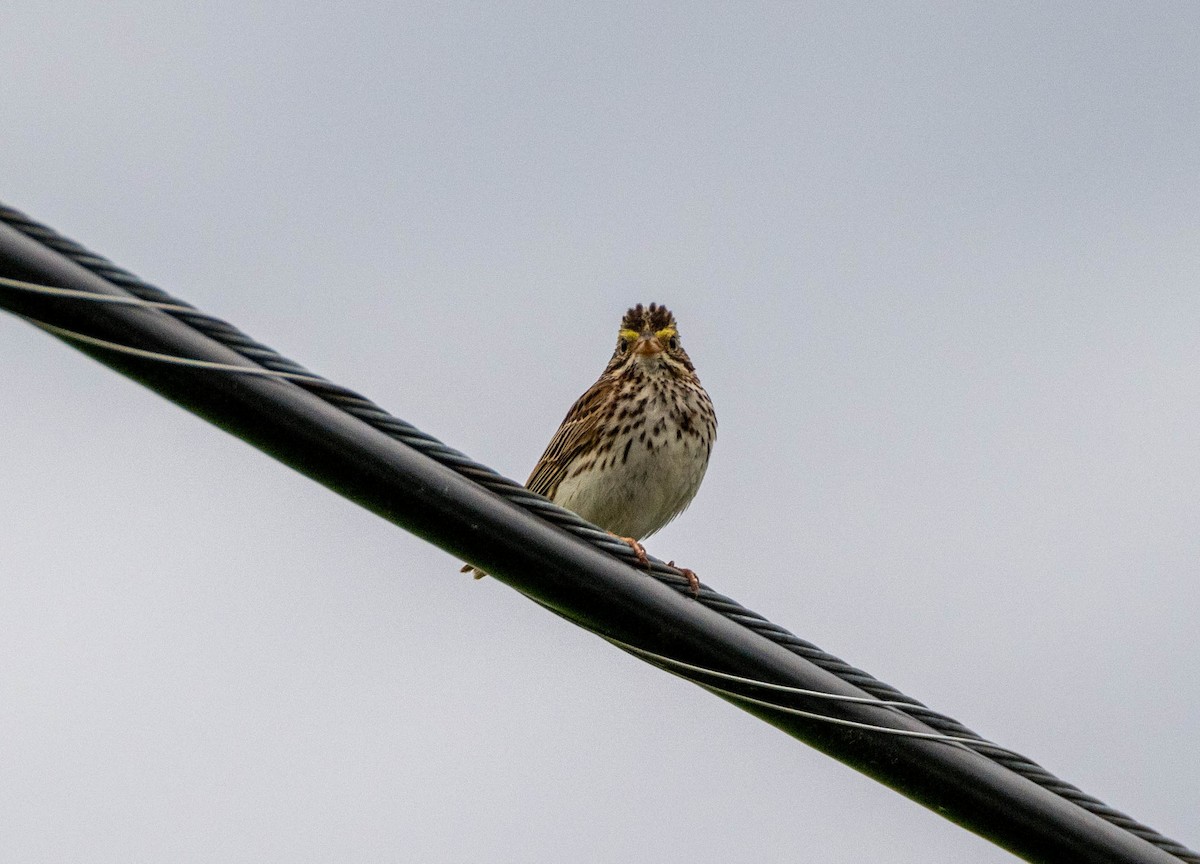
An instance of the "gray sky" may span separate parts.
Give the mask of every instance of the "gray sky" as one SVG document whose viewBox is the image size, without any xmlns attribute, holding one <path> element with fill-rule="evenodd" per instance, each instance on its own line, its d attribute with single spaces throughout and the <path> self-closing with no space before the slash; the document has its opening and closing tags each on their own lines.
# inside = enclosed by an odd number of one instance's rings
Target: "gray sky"
<svg viewBox="0 0 1200 864">
<path fill-rule="evenodd" d="M 647 543 L 652 553 L 691 565 L 708 583 L 1194 848 L 1200 841 L 1199 561 L 1200 381 L 1200 7 L 1193 3 L 723 4 L 304 4 L 17 3 L 0 10 L 0 197 L 502 471 L 523 480 L 571 402 L 602 370 L 624 308 L 652 300 L 670 304 L 722 424 L 709 475 L 690 511 Z M 1011 856 L 697 689 L 623 656 L 495 583 L 459 576 L 456 562 L 16 320 L 0 315 L 0 521 L 0 844 L 15 861 L 137 861 L 1011 861 Z"/>
</svg>

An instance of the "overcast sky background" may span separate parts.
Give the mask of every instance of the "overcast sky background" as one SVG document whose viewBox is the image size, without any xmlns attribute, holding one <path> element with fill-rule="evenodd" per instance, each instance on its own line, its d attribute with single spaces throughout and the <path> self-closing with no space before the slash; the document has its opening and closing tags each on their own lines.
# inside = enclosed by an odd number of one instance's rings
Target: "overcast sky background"
<svg viewBox="0 0 1200 864">
<path fill-rule="evenodd" d="M 1200 587 L 1200 6 L 1194 3 L 694 4 L 35 3 L 18 0 L 0 10 L 0 197 L 518 480 L 524 479 L 570 404 L 606 363 L 622 310 L 638 301 L 670 304 L 721 422 L 709 476 L 689 512 L 647 543 L 651 553 L 693 566 L 706 582 L 1192 847 L 1200 845 Z M 457 562 L 15 319 L 0 315 L 0 846 L 11 861 L 419 861 L 438 862 L 1013 861 L 1011 856 L 715 698 L 619 653 L 494 582 L 458 575 Z"/>
</svg>

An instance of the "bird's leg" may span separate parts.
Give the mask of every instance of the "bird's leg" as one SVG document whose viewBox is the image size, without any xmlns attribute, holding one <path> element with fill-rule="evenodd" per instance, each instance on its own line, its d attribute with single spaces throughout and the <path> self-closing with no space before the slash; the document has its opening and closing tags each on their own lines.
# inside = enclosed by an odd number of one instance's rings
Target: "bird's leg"
<svg viewBox="0 0 1200 864">
<path fill-rule="evenodd" d="M 649 571 L 650 566 L 646 552 L 643 546 L 636 538 L 617 535 L 613 533 L 613 536 L 629 545 L 633 551 L 639 563 Z"/>
<path fill-rule="evenodd" d="M 678 570 L 688 581 L 690 591 L 693 597 L 698 597 L 700 590 L 700 582 L 695 572 L 688 568 L 676 565 L 674 561 L 669 561 L 668 566 L 673 567 Z"/>
<path fill-rule="evenodd" d="M 647 554 L 643 546 L 637 539 L 613 534 L 616 537 L 629 545 L 636 555 L 638 562 L 648 570 L 651 570 Z M 689 590 L 693 597 L 698 597 L 700 590 L 700 582 L 695 572 L 689 568 L 677 566 L 674 561 L 669 561 L 668 566 L 677 569 L 688 581 Z"/>
</svg>

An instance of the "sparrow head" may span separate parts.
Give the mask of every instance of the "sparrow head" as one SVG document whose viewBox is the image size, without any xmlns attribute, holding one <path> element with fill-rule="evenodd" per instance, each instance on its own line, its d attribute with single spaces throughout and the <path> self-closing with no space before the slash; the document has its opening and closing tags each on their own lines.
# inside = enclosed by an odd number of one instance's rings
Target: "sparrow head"
<svg viewBox="0 0 1200 864">
<path fill-rule="evenodd" d="M 621 321 L 616 349 L 609 365 L 609 369 L 626 368 L 630 369 L 647 365 L 679 374 L 692 372 L 694 367 L 682 347 L 674 316 L 666 307 L 651 302 L 648 307 L 639 304 L 627 311 Z"/>
</svg>

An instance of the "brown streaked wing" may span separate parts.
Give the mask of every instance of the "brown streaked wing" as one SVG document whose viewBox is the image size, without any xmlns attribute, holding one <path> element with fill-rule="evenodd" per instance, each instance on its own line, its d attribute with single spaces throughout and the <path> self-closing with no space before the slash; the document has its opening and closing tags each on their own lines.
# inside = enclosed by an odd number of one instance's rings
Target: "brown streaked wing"
<svg viewBox="0 0 1200 864">
<path fill-rule="evenodd" d="M 595 431 L 605 405 L 611 396 L 615 383 L 606 377 L 601 377 L 574 403 L 525 484 L 530 491 L 552 498 L 572 463 L 583 453 L 596 445 Z"/>
</svg>

